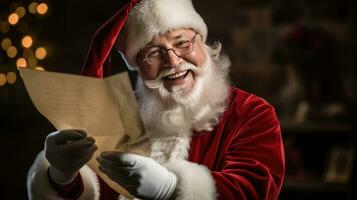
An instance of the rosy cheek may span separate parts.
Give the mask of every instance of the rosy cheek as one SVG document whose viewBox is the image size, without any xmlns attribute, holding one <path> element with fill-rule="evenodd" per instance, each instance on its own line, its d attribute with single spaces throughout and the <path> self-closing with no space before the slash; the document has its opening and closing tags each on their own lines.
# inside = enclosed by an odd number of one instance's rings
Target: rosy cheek
<svg viewBox="0 0 357 200">
<path fill-rule="evenodd" d="M 187 60 L 195 65 L 195 66 L 200 67 L 202 66 L 206 58 L 206 56 L 203 50 L 203 49 L 202 45 L 198 45 L 196 51 L 195 51 L 191 54 L 190 59 Z"/>
<path fill-rule="evenodd" d="M 201 67 L 204 63 L 206 59 L 206 55 L 203 50 L 203 48 L 200 52 L 199 59 L 199 66 Z"/>
<path fill-rule="evenodd" d="M 158 68 L 154 68 L 151 66 L 142 66 L 141 68 L 140 66 L 141 75 L 144 80 L 152 80 L 156 79 L 159 73 L 159 72 Z"/>
</svg>

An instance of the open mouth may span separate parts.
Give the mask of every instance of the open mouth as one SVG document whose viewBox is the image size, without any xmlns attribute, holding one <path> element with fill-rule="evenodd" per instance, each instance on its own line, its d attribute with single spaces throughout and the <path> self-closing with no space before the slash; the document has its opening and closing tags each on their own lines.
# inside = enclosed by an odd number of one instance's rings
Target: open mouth
<svg viewBox="0 0 357 200">
<path fill-rule="evenodd" d="M 176 80 L 185 78 L 185 77 L 189 72 L 189 70 L 185 70 L 185 71 L 178 72 L 164 77 L 164 79 L 169 80 Z"/>
</svg>

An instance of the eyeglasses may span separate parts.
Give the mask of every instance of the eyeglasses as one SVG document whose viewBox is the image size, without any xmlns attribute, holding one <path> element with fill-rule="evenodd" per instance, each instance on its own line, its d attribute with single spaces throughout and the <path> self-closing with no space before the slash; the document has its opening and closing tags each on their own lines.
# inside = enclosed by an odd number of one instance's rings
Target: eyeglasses
<svg viewBox="0 0 357 200">
<path fill-rule="evenodd" d="M 144 62 L 146 62 L 150 65 L 154 66 L 159 65 L 164 62 L 167 59 L 168 51 L 172 50 L 176 56 L 180 57 L 181 58 L 186 55 L 190 54 L 194 50 L 194 46 L 195 40 L 197 33 L 196 33 L 191 40 L 183 41 L 178 43 L 173 46 L 173 48 L 167 49 L 155 47 L 147 51 L 142 58 Z"/>
</svg>

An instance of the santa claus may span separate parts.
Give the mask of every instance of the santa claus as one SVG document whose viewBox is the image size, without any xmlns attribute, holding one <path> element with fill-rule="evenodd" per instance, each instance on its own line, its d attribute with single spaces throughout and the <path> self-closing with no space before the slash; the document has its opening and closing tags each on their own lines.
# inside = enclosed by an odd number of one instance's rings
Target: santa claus
<svg viewBox="0 0 357 200">
<path fill-rule="evenodd" d="M 130 153 L 116 152 L 103 152 L 97 159 L 100 168 L 108 177 L 122 186 L 138 199 L 200 199 L 204 200 L 217 199 L 277 199 L 282 185 L 284 174 L 284 155 L 279 123 L 273 107 L 263 99 L 234 87 L 229 86 L 228 75 L 230 63 L 228 58 L 221 54 L 221 47 L 219 43 L 210 46 L 205 43 L 207 35 L 207 27 L 200 15 L 194 9 L 191 0 L 134 0 L 125 2 L 122 8 L 98 30 L 95 36 L 82 74 L 102 77 L 109 74 L 108 54 L 115 42 L 131 68 L 139 72 L 136 92 L 145 129 L 150 139 L 151 149 L 150 158 Z M 44 151 L 38 155 L 28 174 L 27 186 L 30 199 L 112 199 L 125 198 L 109 187 L 86 165 L 97 148 L 94 139 L 81 130 L 64 130 L 51 133 L 46 139 Z"/>
</svg>

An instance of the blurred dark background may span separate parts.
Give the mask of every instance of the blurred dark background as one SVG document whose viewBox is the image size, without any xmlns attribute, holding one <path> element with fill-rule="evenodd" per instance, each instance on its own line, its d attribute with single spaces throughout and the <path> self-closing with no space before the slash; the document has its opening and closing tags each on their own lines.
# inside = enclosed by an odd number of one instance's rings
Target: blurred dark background
<svg viewBox="0 0 357 200">
<path fill-rule="evenodd" d="M 224 1 L 212 0 L 193 0 L 195 7 L 205 20 L 209 29 L 209 42 L 221 41 L 225 52 L 232 59 L 231 76 L 231 83 L 236 86 L 265 98 L 274 105 L 280 118 L 285 147 L 287 172 L 280 199 L 357 199 L 352 188 L 356 188 L 355 152 L 356 146 L 356 126 L 355 118 L 357 98 L 356 21 L 356 0 L 228 0 Z M 26 199 L 26 174 L 36 155 L 43 147 L 45 136 L 55 128 L 36 110 L 28 96 L 17 70 L 17 65 L 44 70 L 79 74 L 82 65 L 94 31 L 118 9 L 118 0 L 97 1 L 13 0 L 0 0 L 0 160 L 0 199 Z M 41 48 L 36 56 L 36 49 L 43 47 L 47 53 L 41 57 Z M 24 36 L 31 36 L 30 42 L 21 42 Z M 18 19 L 11 13 L 17 13 Z"/>
</svg>

